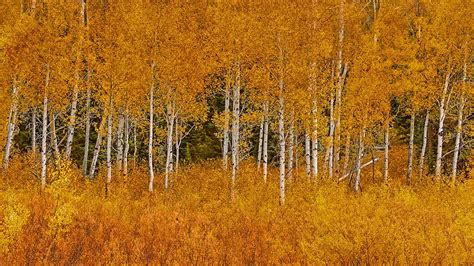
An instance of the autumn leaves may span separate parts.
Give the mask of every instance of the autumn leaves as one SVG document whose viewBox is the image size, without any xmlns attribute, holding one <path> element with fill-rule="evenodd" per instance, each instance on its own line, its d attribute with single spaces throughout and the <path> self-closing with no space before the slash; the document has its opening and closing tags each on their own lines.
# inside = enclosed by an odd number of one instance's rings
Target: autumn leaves
<svg viewBox="0 0 474 266">
<path fill-rule="evenodd" d="M 92 179 L 97 175 L 96 167 L 106 161 L 107 184 L 113 183 L 113 175 L 128 175 L 128 160 L 133 146 L 134 161 L 147 161 L 149 175 L 148 190 L 155 190 L 157 164 L 164 173 L 164 189 L 172 186 L 173 173 L 178 168 L 182 141 L 196 126 L 206 121 L 210 110 L 221 139 L 224 169 L 229 171 L 232 199 L 236 194 L 234 184 L 238 178 L 239 163 L 251 155 L 256 157 L 263 181 L 267 182 L 269 165 L 278 165 L 281 204 L 285 203 L 285 186 L 300 165 L 305 165 L 305 172 L 310 179 L 350 180 L 353 189 L 359 191 L 363 182 L 363 167 L 373 164 L 383 164 L 383 180 L 390 181 L 390 146 L 401 144 L 408 131 L 407 181 L 411 182 L 416 171 L 435 174 L 440 180 L 445 167 L 452 167 L 452 180 L 458 175 L 459 160 L 465 160 L 467 153 L 462 154 L 463 136 L 464 121 L 472 105 L 472 85 L 469 78 L 472 49 L 472 28 L 460 1 L 448 1 L 441 5 L 420 1 L 387 3 L 376 0 L 365 3 L 342 1 L 300 1 L 283 3 L 250 1 L 222 2 L 185 2 L 111 1 L 68 3 L 53 1 L 26 3 L 20 9 L 12 2 L 2 12 L 17 19 L 1 21 L 6 33 L 2 35 L 2 74 L 10 105 L 5 139 L 4 168 L 8 167 L 15 135 L 21 123 L 28 125 L 32 151 L 36 154 L 36 140 L 41 136 L 41 181 L 46 186 L 49 154 L 82 164 L 83 173 Z M 455 150 L 452 163 L 443 162 L 446 124 L 456 124 L 455 140 L 448 140 Z M 428 123 L 437 121 L 437 151 L 428 148 Z M 422 137 L 416 137 L 418 124 L 423 125 Z M 401 116 L 411 120 L 408 126 L 400 122 Z M 435 162 L 424 157 L 436 153 Z M 448 22 L 456 23 L 452 31 Z M 38 135 L 36 124 L 42 126 Z M 436 169 L 425 169 L 428 164 Z"/>
</svg>

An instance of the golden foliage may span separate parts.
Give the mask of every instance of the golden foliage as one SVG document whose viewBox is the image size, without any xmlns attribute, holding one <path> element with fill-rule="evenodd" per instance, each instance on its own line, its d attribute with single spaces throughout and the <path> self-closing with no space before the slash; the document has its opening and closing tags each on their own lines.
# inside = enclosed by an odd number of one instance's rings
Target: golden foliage
<svg viewBox="0 0 474 266">
<path fill-rule="evenodd" d="M 472 194 L 474 183 L 470 180 L 457 187 L 423 184 L 407 187 L 394 181 L 389 185 L 367 185 L 361 194 L 354 194 L 345 185 L 326 181 L 308 182 L 303 172 L 295 175 L 293 181 L 288 184 L 287 204 L 280 206 L 278 200 L 277 173 L 271 174 L 268 184 L 264 183 L 253 164 L 243 164 L 237 183 L 237 199 L 231 203 L 229 199 L 229 177 L 219 168 L 219 163 L 210 162 L 192 166 L 172 176 L 173 184 L 170 190 L 149 194 L 142 189 L 146 184 L 146 172 L 136 168 L 126 182 L 118 179 L 108 197 L 104 198 L 102 182 L 85 183 L 71 177 L 67 165 L 58 162 L 56 171 L 61 173 L 45 194 L 30 188 L 0 191 L 1 245 L 0 262 L 4 264 L 43 263 L 66 264 L 118 264 L 122 263 L 141 264 L 151 263 L 170 264 L 342 264 L 354 262 L 371 264 L 390 263 L 413 264 L 471 263 L 474 259 L 474 200 Z M 16 174 L 29 175 L 25 170 Z M 62 190 L 61 194 L 55 194 L 54 190 Z"/>
</svg>

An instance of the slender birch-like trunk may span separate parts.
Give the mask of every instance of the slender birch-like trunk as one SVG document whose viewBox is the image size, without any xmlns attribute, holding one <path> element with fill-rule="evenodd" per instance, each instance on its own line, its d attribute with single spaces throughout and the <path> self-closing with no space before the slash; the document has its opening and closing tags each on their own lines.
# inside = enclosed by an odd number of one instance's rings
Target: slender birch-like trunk
<svg viewBox="0 0 474 266">
<path fill-rule="evenodd" d="M 316 98 L 313 102 L 313 108 L 312 113 L 313 117 L 313 121 L 312 142 L 312 178 L 317 181 L 318 175 L 318 129 L 317 106 L 317 102 Z"/>
<path fill-rule="evenodd" d="M 82 170 L 85 176 L 86 175 L 87 175 L 88 158 L 89 154 L 90 132 L 91 125 L 90 120 L 91 112 L 90 108 L 91 100 L 91 92 L 90 88 L 87 88 L 86 97 L 86 103 L 85 110 L 86 108 L 85 121 L 85 133 L 84 152 Z M 89 177 L 92 178 L 91 174 Z"/>
<path fill-rule="evenodd" d="M 295 132 L 293 140 L 294 144 L 294 168 L 293 168 L 296 173 L 298 173 L 299 167 L 300 154 L 298 146 L 298 138 L 299 138 L 297 130 L 296 129 L 296 134 Z"/>
<path fill-rule="evenodd" d="M 264 119 L 263 116 L 260 125 L 258 143 L 257 160 L 257 170 L 259 171 L 260 169 L 262 157 L 263 139 L 264 123 Z"/>
<path fill-rule="evenodd" d="M 341 132 L 342 134 L 341 125 L 342 103 L 342 93 L 347 75 L 348 68 L 347 63 L 344 66 L 341 81 L 340 79 L 336 98 L 336 108 L 337 110 L 336 115 L 337 115 L 335 128 L 334 133 L 336 138 L 335 142 L 334 151 L 335 155 L 334 160 L 334 166 L 336 171 L 340 171 L 337 169 L 339 169 L 338 165 L 340 160 L 340 153 L 341 147 L 340 149 L 341 141 Z"/>
<path fill-rule="evenodd" d="M 305 134 L 305 157 L 306 169 L 306 173 L 309 179 L 311 176 L 311 140 L 308 132 L 306 129 Z"/>
<path fill-rule="evenodd" d="M 283 205 L 285 201 L 285 153 L 286 141 L 285 137 L 284 118 L 284 94 L 283 96 L 284 90 L 283 78 L 281 75 L 279 83 L 280 90 L 279 101 L 278 119 L 279 147 L 280 148 L 279 155 L 279 176 L 280 200 L 280 204 Z"/>
<path fill-rule="evenodd" d="M 326 159 L 327 157 L 328 175 L 331 180 L 333 177 L 333 167 L 334 157 L 335 133 L 335 129 L 334 108 L 334 97 L 332 93 L 331 92 L 330 109 L 330 121 L 329 136 L 329 140 L 330 142 L 328 147 L 327 154 Z"/>
<path fill-rule="evenodd" d="M 56 116 L 52 109 L 51 111 L 50 109 L 50 118 L 51 130 L 50 128 L 51 134 L 50 139 L 51 145 L 53 148 L 54 153 L 54 157 L 56 160 L 60 159 L 60 154 L 57 137 L 56 126 Z"/>
<path fill-rule="evenodd" d="M 111 88 L 109 98 L 109 106 L 107 124 L 107 146 L 106 150 L 107 158 L 107 170 L 106 191 L 106 195 L 107 195 L 112 178 L 112 137 L 113 121 L 112 114 L 113 116 L 112 108 L 113 110 L 112 97 L 112 86 Z"/>
<path fill-rule="evenodd" d="M 463 120 L 463 114 L 465 103 L 464 91 L 461 93 L 458 114 L 458 118 L 456 130 L 455 146 L 454 150 L 452 166 L 452 175 L 451 180 L 454 184 L 456 182 L 457 174 L 458 160 L 460 152 L 460 147 L 462 134 Z M 463 89 L 462 87 L 463 90 L 467 79 L 467 63 L 464 63 L 463 72 Z"/>
<path fill-rule="evenodd" d="M 105 117 L 103 117 L 100 122 L 97 134 L 97 137 L 93 153 L 93 155 L 88 177 L 92 180 L 94 178 L 96 167 L 98 160 L 99 155 L 101 147 L 102 135 L 102 131 L 104 120 Z"/>
<path fill-rule="evenodd" d="M 236 83 L 233 89 L 233 110 L 232 133 L 232 166 L 231 189 L 231 198 L 235 200 L 235 182 L 238 169 L 239 159 L 239 152 L 240 130 L 240 89 L 241 83 L 240 63 L 237 63 L 237 68 Z"/>
<path fill-rule="evenodd" d="M 361 171 L 362 169 L 362 159 L 364 151 L 364 143 L 365 133 L 365 129 L 363 128 L 360 133 L 359 138 L 359 144 L 357 157 L 356 162 L 356 175 L 354 185 L 354 190 L 357 192 L 361 191 L 360 190 Z"/>
<path fill-rule="evenodd" d="M 175 140 L 176 138 L 175 147 L 175 173 L 178 173 L 179 167 L 180 153 L 181 135 L 179 131 L 180 122 L 177 116 L 175 119 Z"/>
<path fill-rule="evenodd" d="M 419 162 L 419 173 L 420 179 L 423 178 L 424 165 L 424 161 L 426 152 L 428 137 L 429 116 L 429 110 L 427 110 L 424 123 L 423 132 L 423 137 L 421 150 Z"/>
<path fill-rule="evenodd" d="M 8 169 L 10 159 L 11 151 L 13 144 L 13 139 L 16 126 L 17 115 L 18 105 L 18 95 L 16 81 L 15 79 L 13 82 L 12 101 L 12 103 L 10 108 L 10 112 L 9 121 L 7 129 L 8 130 L 7 135 L 7 140 L 5 148 L 4 159 L 4 163 L 3 165 L 4 169 Z"/>
<path fill-rule="evenodd" d="M 175 116 L 172 104 L 168 102 L 167 109 L 167 116 L 166 121 L 167 119 L 167 139 L 166 144 L 167 142 L 166 156 L 165 175 L 165 179 L 164 181 L 165 185 L 165 189 L 168 189 L 169 185 L 169 175 L 172 170 L 173 152 L 173 140 L 174 120 Z"/>
<path fill-rule="evenodd" d="M 49 65 L 47 65 L 45 82 L 44 97 L 43 103 L 42 132 L 42 139 L 41 162 L 41 185 L 42 189 L 44 189 L 46 185 L 47 162 L 47 147 L 48 113 L 48 93 L 47 93 L 49 85 L 50 75 L 50 70 Z"/>
<path fill-rule="evenodd" d="M 389 124 L 387 124 L 385 129 L 384 136 L 384 181 L 387 182 L 388 182 L 389 176 L 389 145 L 390 147 L 389 138 L 389 131 L 390 127 Z"/>
<path fill-rule="evenodd" d="M 351 139 L 350 135 L 347 135 L 346 139 L 344 155 L 345 156 L 343 168 L 343 172 L 346 174 L 349 166 L 350 157 L 351 145 Z"/>
<path fill-rule="evenodd" d="M 130 145 L 129 144 L 130 127 L 129 124 L 129 116 L 128 111 L 127 109 L 125 116 L 125 129 L 124 134 L 125 132 L 125 137 L 123 161 L 123 175 L 126 176 L 128 175 L 128 157 Z"/>
<path fill-rule="evenodd" d="M 292 111 L 290 121 L 291 119 L 290 124 L 288 132 L 288 142 L 289 140 L 288 149 L 288 178 L 291 179 L 293 175 L 294 157 L 294 111 Z"/>
<path fill-rule="evenodd" d="M 116 162 L 118 170 L 118 172 L 122 172 L 123 163 L 123 159 L 124 139 L 124 129 L 125 119 L 124 115 L 120 112 L 118 116 L 117 138 L 117 147 Z"/>
<path fill-rule="evenodd" d="M 137 160 L 137 154 L 138 150 L 137 143 L 137 128 L 136 123 L 133 123 L 133 140 L 134 144 L 133 159 L 133 165 L 134 169 L 136 168 Z"/>
<path fill-rule="evenodd" d="M 31 138 L 32 144 L 31 142 L 33 157 L 36 162 L 37 143 L 37 137 L 36 120 L 36 110 L 37 109 L 33 108 L 32 113 L 32 140 Z"/>
<path fill-rule="evenodd" d="M 269 129 L 268 112 L 269 104 L 267 101 L 264 105 L 264 121 L 263 130 L 264 128 L 263 137 L 263 149 L 262 147 L 263 152 L 262 156 L 263 158 L 263 178 L 265 183 L 267 182 L 268 174 L 268 139 Z"/>
<path fill-rule="evenodd" d="M 76 119 L 77 106 L 79 89 L 79 73 L 77 69 L 75 74 L 76 82 L 73 92 L 73 97 L 71 105 L 71 111 L 69 119 L 68 131 L 67 136 L 66 145 L 65 160 L 69 160 L 71 155 L 72 149 L 73 140 L 74 136 Z"/>
<path fill-rule="evenodd" d="M 344 47 L 345 27 L 344 5 L 345 0 L 340 0 L 339 21 L 339 25 L 338 48 L 338 55 L 337 72 L 338 82 L 336 94 L 336 101 L 335 105 L 336 113 L 336 122 L 334 132 L 335 140 L 335 144 L 332 152 L 335 156 L 334 164 L 336 165 L 336 170 L 340 157 L 340 150 L 339 146 L 341 141 L 341 124 L 342 102 L 342 92 L 347 71 L 347 63 L 343 70 L 343 51 Z"/>
<path fill-rule="evenodd" d="M 225 87 L 224 112 L 224 120 L 223 141 L 223 148 L 222 152 L 223 162 L 223 166 L 227 171 L 228 165 L 229 139 L 230 107 L 230 70 L 227 74 Z"/>
<path fill-rule="evenodd" d="M 149 177 L 149 188 L 148 188 L 151 193 L 154 189 L 153 184 L 154 186 L 154 178 L 153 157 L 153 150 L 154 118 L 154 77 L 150 88 L 149 96 L 150 98 L 149 107 L 149 128 L 148 149 L 148 155 Z M 152 67 L 152 72 L 154 72 L 154 65 Z M 154 76 L 154 73 L 152 75 Z"/>
<path fill-rule="evenodd" d="M 44 190 L 46 183 L 47 160 L 47 140 L 48 118 L 48 98 L 46 94 L 46 92 L 44 98 L 43 103 L 43 107 L 42 128 L 42 141 L 41 162 L 41 186 Z"/>
<path fill-rule="evenodd" d="M 410 133 L 409 140 L 408 159 L 408 166 L 407 179 L 407 183 L 410 184 L 412 180 L 413 174 L 413 169 L 414 141 L 415 120 L 415 113 L 413 112 L 411 113 L 410 124 Z"/>
<path fill-rule="evenodd" d="M 88 84 L 90 71 L 88 65 L 86 68 L 86 73 L 85 77 L 87 90 L 86 94 L 86 98 L 85 131 L 85 135 L 84 152 L 82 170 L 84 175 L 87 175 L 87 169 L 89 153 L 90 130 L 90 112 L 91 92 Z M 83 26 L 87 26 L 88 21 L 86 0 L 80 0 L 81 8 L 81 12 L 82 22 Z"/>
<path fill-rule="evenodd" d="M 460 152 L 460 146 L 462 134 L 463 118 L 463 111 L 465 103 L 465 100 L 464 95 L 461 95 L 460 103 L 458 113 L 458 118 L 456 130 L 455 146 L 454 150 L 452 166 L 452 176 L 451 180 L 453 183 L 456 181 L 457 173 L 458 160 Z"/>
<path fill-rule="evenodd" d="M 439 113 L 439 120 L 437 136 L 437 149 L 436 164 L 435 173 L 437 181 L 441 181 L 442 167 L 442 158 L 444 135 L 444 122 L 446 115 L 445 104 L 446 106 L 446 99 L 448 92 L 449 85 L 451 74 L 451 70 L 446 74 L 441 100 L 440 98 Z"/>
</svg>

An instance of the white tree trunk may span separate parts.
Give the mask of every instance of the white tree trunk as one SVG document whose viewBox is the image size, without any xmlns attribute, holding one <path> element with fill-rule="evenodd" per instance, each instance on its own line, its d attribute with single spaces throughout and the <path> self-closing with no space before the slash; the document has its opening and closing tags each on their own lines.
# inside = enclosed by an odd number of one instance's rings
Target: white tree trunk
<svg viewBox="0 0 474 266">
<path fill-rule="evenodd" d="M 464 107 L 465 103 L 465 100 L 463 95 L 461 95 L 460 103 L 458 113 L 458 120 L 456 130 L 455 146 L 453 158 L 452 169 L 452 180 L 453 184 L 456 181 L 457 173 L 458 160 L 460 152 L 460 146 L 462 134 L 463 112 Z"/>
<path fill-rule="evenodd" d="M 413 112 L 411 113 L 410 124 L 410 133 L 409 140 L 408 159 L 408 166 L 407 179 L 407 183 L 410 184 L 412 180 L 413 174 L 414 146 L 414 140 L 415 120 L 415 113 Z"/>
<path fill-rule="evenodd" d="M 360 133 L 359 140 L 359 145 L 357 157 L 356 162 L 356 175 L 354 185 L 354 189 L 357 193 L 360 189 L 361 174 L 362 166 L 362 159 L 364 151 L 364 143 L 365 133 L 365 129 L 363 128 Z"/>
<path fill-rule="evenodd" d="M 56 126 L 56 115 L 51 109 L 50 111 L 50 118 L 51 130 L 50 128 L 51 134 L 50 139 L 51 145 L 53 148 L 54 154 L 54 158 L 57 160 L 61 159 L 60 158 L 60 154 L 57 137 Z"/>
<path fill-rule="evenodd" d="M 171 103 L 168 103 L 167 108 L 167 119 L 166 117 L 167 125 L 167 137 L 166 144 L 167 142 L 166 155 L 165 175 L 165 179 L 164 181 L 165 185 L 165 189 L 168 189 L 169 185 L 169 175 L 172 170 L 173 154 L 173 137 L 174 123 L 175 117 L 173 108 Z"/>
<path fill-rule="evenodd" d="M 86 108 L 85 121 L 85 135 L 84 152 L 82 170 L 84 175 L 87 175 L 88 158 L 89 154 L 90 132 L 90 127 L 91 129 L 90 121 L 90 117 L 91 113 L 90 109 L 91 97 L 91 93 L 90 88 L 87 88 L 86 103 L 85 110 Z M 89 175 L 89 179 L 93 177 L 93 175 Z"/>
<path fill-rule="evenodd" d="M 335 155 L 334 160 L 334 166 L 335 170 L 339 172 L 339 166 L 338 166 L 340 159 L 340 154 L 341 136 L 342 130 L 341 125 L 342 103 L 342 92 L 345 82 L 347 74 L 348 69 L 347 62 L 344 67 L 341 79 L 339 82 L 339 84 L 336 99 L 336 108 L 337 110 L 336 115 L 337 115 L 335 128 L 334 133 L 336 137 L 334 151 Z"/>
<path fill-rule="evenodd" d="M 78 89 L 79 75 L 78 71 L 76 71 L 76 82 L 77 82 L 74 87 L 73 93 L 73 97 L 71 105 L 71 111 L 69 119 L 68 131 L 67 135 L 66 146 L 65 159 L 69 161 L 71 154 L 74 135 L 75 130 L 76 116 L 78 97 L 78 93 L 79 93 Z"/>
<path fill-rule="evenodd" d="M 420 179 L 423 178 L 424 165 L 424 161 L 426 152 L 428 136 L 429 116 L 429 110 L 427 110 L 424 123 L 423 132 L 423 137 L 421 150 L 419 164 L 419 173 Z"/>
<path fill-rule="evenodd" d="M 91 179 L 91 181 L 94 177 L 97 164 L 100 151 L 101 147 L 102 135 L 102 130 L 104 119 L 105 118 L 102 118 L 98 129 L 96 142 L 94 148 L 92 160 L 89 172 L 89 179 Z"/>
<path fill-rule="evenodd" d="M 9 164 L 11 151 L 13 144 L 13 139 L 16 126 L 17 113 L 18 105 L 18 94 L 16 85 L 16 81 L 14 79 L 13 83 L 12 102 L 10 109 L 9 123 L 8 124 L 7 140 L 5 148 L 4 159 L 4 169 L 7 169 Z"/>
<path fill-rule="evenodd" d="M 317 100 L 313 100 L 313 108 L 312 113 L 313 117 L 313 121 L 312 142 L 312 178 L 317 181 L 318 175 L 318 124 L 317 111 L 318 113 L 317 104 Z"/>
<path fill-rule="evenodd" d="M 42 128 L 42 140 L 41 161 L 41 185 L 42 189 L 44 189 L 46 184 L 46 180 L 47 160 L 47 143 L 48 115 L 48 98 L 46 92 L 45 94 L 43 103 L 43 107 Z M 46 80 L 49 80 L 48 76 Z"/>
<path fill-rule="evenodd" d="M 384 181 L 387 182 L 388 182 L 389 176 L 389 145 L 390 147 L 389 138 L 389 130 L 390 126 L 387 124 L 385 129 L 384 136 Z"/>
<path fill-rule="evenodd" d="M 294 168 L 293 168 L 295 173 L 298 173 L 299 169 L 299 165 L 300 153 L 298 142 L 298 138 L 299 138 L 298 134 L 298 130 L 296 130 L 294 136 L 293 140 L 294 146 Z"/>
<path fill-rule="evenodd" d="M 175 145 L 175 173 L 178 173 L 179 167 L 180 153 L 181 135 L 179 130 L 180 122 L 178 118 L 176 116 L 175 121 L 175 140 L 176 138 Z"/>
<path fill-rule="evenodd" d="M 239 159 L 239 152 L 240 130 L 240 89 L 241 83 L 240 85 L 241 79 L 240 74 L 240 63 L 238 63 L 237 66 L 236 84 L 233 89 L 233 110 L 232 133 L 232 166 L 231 189 L 231 198 L 235 200 L 235 182 L 238 169 Z"/>
<path fill-rule="evenodd" d="M 83 25 L 87 25 L 87 11 L 86 0 L 82 0 L 80 1 L 81 5 L 81 16 Z"/>
<path fill-rule="evenodd" d="M 48 64 L 46 67 L 45 89 L 44 92 L 43 108 L 42 127 L 42 139 L 41 162 L 41 185 L 42 189 L 44 189 L 46 185 L 47 163 L 47 143 L 48 115 L 48 95 L 47 93 L 49 85 L 50 75 L 50 69 Z"/>
<path fill-rule="evenodd" d="M 223 166 L 227 171 L 228 165 L 228 160 L 229 144 L 229 140 L 230 108 L 230 73 L 228 73 L 225 89 L 225 99 L 224 116 L 224 120 L 223 141 L 223 155 L 222 153 L 223 161 Z"/>
<path fill-rule="evenodd" d="M 294 157 L 294 143 L 295 145 L 294 138 L 294 110 L 291 114 L 289 130 L 288 135 L 288 142 L 289 140 L 288 149 L 288 178 L 291 179 L 293 175 Z"/>
<path fill-rule="evenodd" d="M 125 138 L 123 158 L 123 175 L 126 176 L 128 175 L 128 157 L 130 145 L 129 144 L 130 127 L 129 124 L 129 117 L 128 110 L 125 115 Z"/>
<path fill-rule="evenodd" d="M 86 115 L 85 119 L 86 124 L 85 129 L 85 137 L 84 152 L 82 169 L 84 175 L 87 175 L 87 170 L 89 152 L 90 124 L 90 110 L 91 92 L 88 84 L 89 80 L 89 76 L 90 72 L 89 67 L 86 67 L 86 75 L 85 77 L 87 86 L 86 107 Z M 87 12 L 87 7 L 86 0 L 81 0 L 81 12 L 82 22 L 83 26 L 87 26 L 88 21 Z M 89 177 L 92 178 L 92 176 Z"/>
<path fill-rule="evenodd" d="M 279 143 L 279 176 L 280 200 L 280 204 L 283 205 L 285 201 L 285 148 L 286 144 L 284 124 L 284 107 L 283 84 L 283 80 L 280 76 L 279 88 L 280 86 L 279 105 L 278 115 L 279 123 L 278 121 Z"/>
<path fill-rule="evenodd" d="M 117 148 L 116 161 L 119 174 L 122 170 L 123 164 L 123 159 L 124 139 L 124 128 L 125 120 L 124 115 L 120 112 L 118 116 L 117 138 Z"/>
<path fill-rule="evenodd" d="M 262 157 L 263 139 L 264 123 L 264 119 L 263 116 L 260 125 L 258 143 L 257 160 L 257 170 L 259 171 L 260 169 Z"/>
<path fill-rule="evenodd" d="M 113 109 L 112 102 L 112 90 L 108 93 L 110 93 L 109 98 L 109 106 L 107 124 L 107 146 L 106 150 L 107 158 L 107 172 L 106 189 L 106 193 L 108 193 L 110 184 L 112 179 L 112 139 L 113 121 L 112 114 L 113 116 L 112 107 Z"/>
<path fill-rule="evenodd" d="M 137 143 L 137 127 L 135 123 L 133 123 L 133 140 L 134 144 L 133 159 L 134 169 L 136 168 L 137 160 L 137 154 L 138 150 Z"/>
<path fill-rule="evenodd" d="M 269 104 L 267 101 L 264 106 L 264 125 L 263 130 L 264 128 L 263 137 L 263 155 L 262 153 L 263 161 L 263 178 L 265 183 L 267 182 L 268 174 L 268 138 L 269 130 L 268 111 Z"/>
<path fill-rule="evenodd" d="M 150 88 L 149 97 L 150 97 L 149 108 L 149 128 L 148 149 L 148 155 L 149 177 L 149 188 L 148 188 L 151 193 L 154 189 L 153 184 L 154 186 L 154 178 L 153 157 L 153 145 L 154 123 L 154 84 L 152 84 Z"/>
<path fill-rule="evenodd" d="M 453 157 L 452 168 L 452 178 L 451 178 L 453 183 L 456 181 L 457 173 L 458 160 L 460 152 L 460 147 L 462 134 L 463 120 L 463 111 L 465 104 L 465 102 L 464 91 L 461 93 L 458 114 L 458 118 L 456 132 L 455 145 Z M 467 79 L 467 65 L 465 62 L 463 69 L 463 89 L 462 87 L 463 90 Z"/>
<path fill-rule="evenodd" d="M 337 75 L 338 81 L 336 95 L 336 101 L 335 105 L 336 113 L 336 123 L 334 131 L 335 138 L 335 142 L 332 153 L 335 154 L 334 162 L 336 169 L 340 159 L 340 150 L 339 146 L 341 141 L 341 124 L 342 102 L 342 92 L 347 71 L 348 68 L 346 63 L 343 70 L 343 55 L 345 32 L 345 19 L 344 8 L 345 0 L 340 0 L 339 21 L 339 25 L 338 48 L 338 52 Z"/>
<path fill-rule="evenodd" d="M 309 178 L 311 177 L 311 140 L 308 132 L 306 130 L 305 133 L 305 157 L 306 169 L 306 173 Z"/>
<path fill-rule="evenodd" d="M 32 113 L 32 140 L 31 138 L 32 144 L 31 142 L 32 147 L 32 151 L 34 160 L 36 161 L 37 145 L 37 137 L 36 120 L 36 110 L 37 109 L 33 108 Z"/>
<path fill-rule="evenodd" d="M 345 148 L 344 155 L 345 156 L 343 170 L 344 173 L 348 173 L 347 172 L 349 165 L 350 160 L 351 142 L 351 138 L 349 134 L 348 134 L 346 138 Z"/>
<path fill-rule="evenodd" d="M 335 128 L 334 107 L 334 97 L 332 93 L 331 92 L 330 109 L 330 119 L 329 136 L 329 140 L 330 142 L 328 147 L 327 154 L 326 159 L 327 157 L 328 175 L 331 180 L 333 177 L 333 166 L 334 158 L 335 132 Z"/>
<path fill-rule="evenodd" d="M 449 85 L 451 73 L 449 70 L 445 78 L 445 82 L 443 88 L 442 96 L 440 100 L 439 111 L 439 120 L 437 136 L 437 149 L 436 164 L 435 173 L 437 181 L 441 181 L 442 167 L 442 158 L 444 135 L 444 122 L 446 114 L 445 115 L 446 110 L 445 109 L 446 99 L 448 92 Z"/>
</svg>

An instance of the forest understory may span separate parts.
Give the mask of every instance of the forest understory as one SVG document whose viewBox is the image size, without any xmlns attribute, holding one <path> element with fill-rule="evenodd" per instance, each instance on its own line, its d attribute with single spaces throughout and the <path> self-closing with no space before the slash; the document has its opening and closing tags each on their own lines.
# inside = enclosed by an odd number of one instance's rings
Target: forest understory
<svg viewBox="0 0 474 266">
<path fill-rule="evenodd" d="M 295 172 L 287 183 L 287 197 L 285 205 L 281 206 L 278 200 L 278 170 L 271 168 L 267 184 L 263 180 L 253 164 L 249 162 L 242 164 L 237 181 L 235 198 L 231 202 L 229 174 L 222 170 L 220 162 L 210 161 L 183 168 L 172 176 L 170 190 L 158 189 L 153 193 L 147 192 L 147 170 L 139 167 L 133 168 L 127 178 L 118 174 L 105 194 L 105 169 L 101 169 L 97 180 L 85 182 L 80 170 L 60 161 L 51 166 L 50 183 L 44 191 L 30 170 L 31 158 L 17 158 L 1 179 L 0 200 L 0 264 L 57 264 L 61 265 L 102 264 L 184 264 L 188 265 L 209 264 L 381 264 L 468 264 L 474 262 L 474 181 L 467 179 L 454 186 L 430 181 L 430 177 L 407 186 L 401 179 L 394 178 L 384 185 L 379 168 L 363 170 L 364 185 L 360 193 L 354 193 L 348 183 L 324 179 L 310 181 L 302 169 Z M 157 188 L 165 186 L 159 182 Z"/>
</svg>

